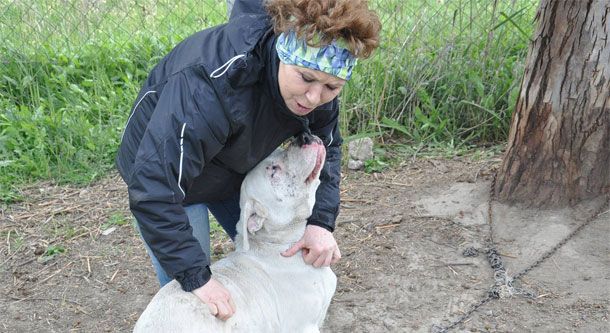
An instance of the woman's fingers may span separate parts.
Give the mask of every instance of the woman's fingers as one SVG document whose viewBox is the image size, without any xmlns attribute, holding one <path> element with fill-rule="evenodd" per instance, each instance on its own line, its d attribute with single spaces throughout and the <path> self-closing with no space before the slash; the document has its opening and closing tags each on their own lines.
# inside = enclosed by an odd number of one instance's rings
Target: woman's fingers
<svg viewBox="0 0 610 333">
<path fill-rule="evenodd" d="M 213 278 L 212 278 L 203 286 L 194 290 L 193 293 L 202 301 L 207 304 L 211 314 L 222 320 L 226 320 L 232 316 L 236 312 L 236 307 L 228 290 L 219 282 Z"/>
<path fill-rule="evenodd" d="M 224 300 L 215 303 L 218 309 L 218 313 L 217 313 L 216 317 L 222 320 L 226 320 L 230 318 L 233 314 L 234 312 L 230 305 L 228 301 Z"/>
<path fill-rule="evenodd" d="M 341 259 L 341 255 L 340 251 L 338 247 L 337 246 L 333 252 L 331 260 L 331 264 L 335 264 L 336 263 Z"/>
<path fill-rule="evenodd" d="M 213 303 L 205 303 L 207 304 L 211 314 L 214 316 L 217 316 L 218 314 L 218 310 L 217 306 Z"/>
</svg>

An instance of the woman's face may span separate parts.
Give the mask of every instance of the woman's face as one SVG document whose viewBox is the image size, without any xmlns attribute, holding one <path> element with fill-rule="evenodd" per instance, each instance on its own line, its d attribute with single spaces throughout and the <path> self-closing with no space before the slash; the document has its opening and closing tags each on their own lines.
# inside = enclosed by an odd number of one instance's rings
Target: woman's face
<svg viewBox="0 0 610 333">
<path fill-rule="evenodd" d="M 307 115 L 317 107 L 334 99 L 341 91 L 347 81 L 324 72 L 298 66 L 285 64 L 280 62 L 278 74 L 280 93 L 285 103 L 291 112 L 300 116 Z"/>
</svg>

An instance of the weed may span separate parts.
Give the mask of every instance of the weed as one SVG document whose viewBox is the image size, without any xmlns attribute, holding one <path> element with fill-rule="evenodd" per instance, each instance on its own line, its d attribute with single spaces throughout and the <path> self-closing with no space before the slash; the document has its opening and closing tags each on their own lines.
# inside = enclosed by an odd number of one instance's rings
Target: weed
<svg viewBox="0 0 610 333">
<path fill-rule="evenodd" d="M 210 218 L 209 223 L 210 221 L 210 233 L 213 234 L 224 232 L 224 230 L 220 224 L 218 222 L 214 216 L 210 214 L 209 216 Z"/>
<path fill-rule="evenodd" d="M 0 239 L 5 240 L 8 247 L 7 250 L 9 255 L 16 252 L 20 251 L 24 246 L 24 237 L 18 231 L 14 230 L 10 230 L 5 232 L 0 233 Z"/>
<path fill-rule="evenodd" d="M 101 227 L 102 230 L 105 230 L 111 227 L 116 226 L 122 226 L 130 224 L 130 222 L 131 218 L 125 217 L 123 214 L 119 213 L 113 213 L 108 219 Z"/>
<path fill-rule="evenodd" d="M 40 257 L 36 258 L 38 262 L 43 264 L 52 260 L 61 254 L 66 252 L 66 249 L 61 245 L 49 245 L 45 250 Z"/>
<path fill-rule="evenodd" d="M 386 169 L 389 165 L 381 159 L 379 158 L 374 158 L 368 160 L 364 162 L 364 171 L 367 173 L 379 173 Z"/>
<path fill-rule="evenodd" d="M 51 258 L 56 256 L 65 252 L 66 250 L 63 246 L 59 245 L 49 245 L 46 249 L 44 253 L 43 252 L 43 257 L 46 257 Z"/>
</svg>

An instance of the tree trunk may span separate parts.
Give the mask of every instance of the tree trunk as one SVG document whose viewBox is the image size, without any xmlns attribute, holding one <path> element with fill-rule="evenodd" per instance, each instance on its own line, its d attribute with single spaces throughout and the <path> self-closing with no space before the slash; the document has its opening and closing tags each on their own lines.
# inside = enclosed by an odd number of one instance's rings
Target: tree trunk
<svg viewBox="0 0 610 333">
<path fill-rule="evenodd" d="M 527 56 L 524 76 L 511 126 L 506 153 L 498 174 L 495 191 L 499 200 L 510 204 L 519 203 L 535 207 L 558 207 L 596 197 L 610 191 L 610 7 L 608 0 L 542 0 L 536 16 L 538 25 Z"/>
</svg>

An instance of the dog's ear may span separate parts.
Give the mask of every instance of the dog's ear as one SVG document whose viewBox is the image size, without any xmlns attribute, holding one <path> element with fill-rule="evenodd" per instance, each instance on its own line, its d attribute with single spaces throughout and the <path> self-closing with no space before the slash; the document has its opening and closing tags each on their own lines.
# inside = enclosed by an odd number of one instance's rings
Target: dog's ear
<svg viewBox="0 0 610 333">
<path fill-rule="evenodd" d="M 267 218 L 267 214 L 266 210 L 259 202 L 254 200 L 253 203 L 253 208 L 252 212 L 248 215 L 247 224 L 247 229 L 250 233 L 254 234 L 254 233 L 262 228 L 264 220 Z"/>
<path fill-rule="evenodd" d="M 242 208 L 240 216 L 241 229 L 242 229 L 240 233 L 242 238 L 242 249 L 245 251 L 249 250 L 248 233 L 254 233 L 262 228 L 264 220 L 266 219 L 267 215 L 266 209 L 259 203 L 255 200 L 250 199 L 246 201 Z"/>
</svg>

